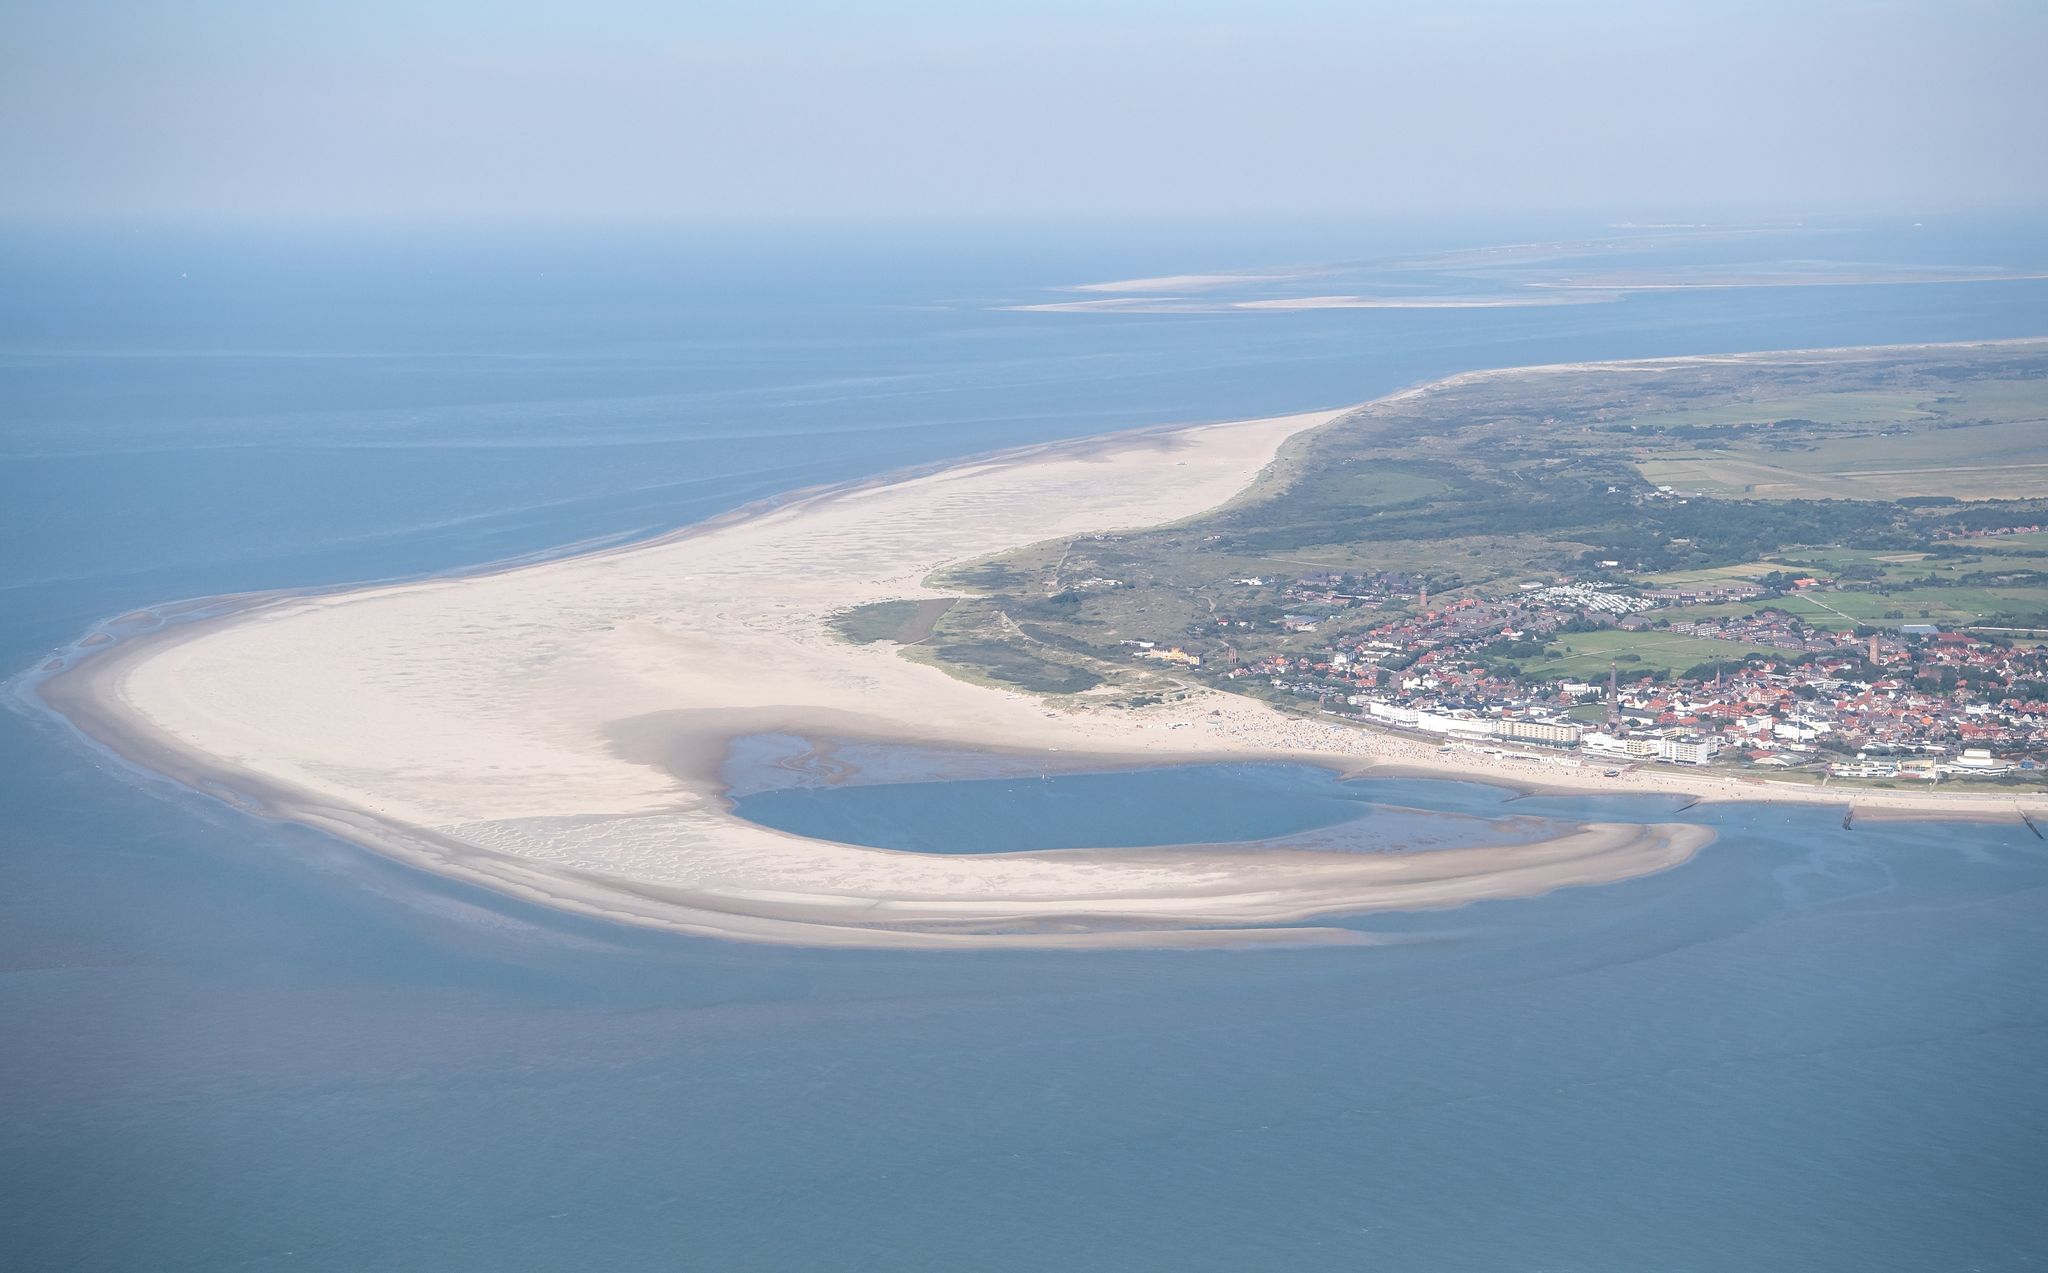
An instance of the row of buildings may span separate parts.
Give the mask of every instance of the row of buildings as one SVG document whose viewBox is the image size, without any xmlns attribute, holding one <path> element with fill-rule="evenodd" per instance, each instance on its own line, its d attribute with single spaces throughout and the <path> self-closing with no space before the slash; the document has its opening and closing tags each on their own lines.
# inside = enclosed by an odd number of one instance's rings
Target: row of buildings
<svg viewBox="0 0 2048 1273">
<path fill-rule="evenodd" d="M 1567 749 L 1624 763 L 1740 764 L 1764 768 L 1803 768 L 1851 778 L 1995 777 L 2035 770 L 2035 754 L 2048 752 L 2048 646 L 1916 626 L 1858 635 L 1816 628 L 1768 606 L 1747 614 L 1659 622 L 1644 616 L 1640 596 L 1590 585 L 1555 584 L 1494 598 L 1466 597 L 1360 625 L 1289 625 L 1324 642 L 1316 648 L 1230 662 L 1226 679 L 1263 678 L 1276 690 L 1317 699 L 1325 708 L 1420 734 Z M 1500 652 L 1538 650 L 1561 632 L 1613 628 L 1739 643 L 1755 651 L 1721 664 L 1669 675 L 1614 666 L 1587 668 L 1586 679 L 1529 680 L 1504 663 Z"/>
</svg>

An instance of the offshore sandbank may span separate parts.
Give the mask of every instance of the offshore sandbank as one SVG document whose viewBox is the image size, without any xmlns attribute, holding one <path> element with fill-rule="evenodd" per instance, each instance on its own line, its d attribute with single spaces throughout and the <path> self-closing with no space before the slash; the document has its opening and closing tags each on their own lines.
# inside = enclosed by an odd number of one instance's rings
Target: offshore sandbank
<svg viewBox="0 0 2048 1273">
<path fill-rule="evenodd" d="M 862 602 L 942 596 L 924 582 L 941 567 L 1057 537 L 1156 525 L 1210 510 L 1245 488 L 1289 438 L 1344 414 L 1332 412 L 1144 431 L 1007 452 L 908 477 L 831 488 L 634 545 L 483 573 L 312 595 L 269 596 L 66 654 L 42 670 L 33 692 L 84 734 L 135 764 L 265 814 L 314 826 L 429 869 L 567 909 L 706 935 L 801 944 L 869 946 L 1150 945 L 1361 940 L 1351 929 L 1282 927 L 1320 916 L 1444 906 L 1626 878 L 1680 864 L 1711 837 L 1696 825 L 1589 824 L 1542 843 L 1388 857 L 1203 847 L 966 855 L 893 852 L 788 835 L 733 817 L 716 774 L 731 739 L 769 730 L 1090 757 L 1109 763 L 1289 756 L 1352 771 L 1382 767 L 1522 786 L 1563 787 L 1555 772 L 1501 758 L 1441 755 L 1425 744 L 1283 713 L 1243 697 L 1205 690 L 1151 709 L 1072 710 L 958 680 L 882 645 L 849 645 L 831 630 L 830 615 Z M 1837 794 L 1646 771 L 1582 789 L 1680 791 L 1704 798 L 1842 802 Z M 1856 797 L 1859 810 L 1982 814 L 1992 798 L 1883 793 Z"/>
</svg>

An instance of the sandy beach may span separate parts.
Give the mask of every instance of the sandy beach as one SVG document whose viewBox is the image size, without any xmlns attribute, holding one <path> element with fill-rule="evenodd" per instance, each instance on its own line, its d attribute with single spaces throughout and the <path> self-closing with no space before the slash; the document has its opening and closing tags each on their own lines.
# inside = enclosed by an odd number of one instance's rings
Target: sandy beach
<svg viewBox="0 0 2048 1273">
<path fill-rule="evenodd" d="M 1286 756 L 1346 770 L 1412 771 L 1528 788 L 1681 792 L 1701 798 L 1845 803 L 1844 794 L 1656 769 L 1602 779 L 1600 769 L 1456 752 L 1207 690 L 1147 710 L 1073 709 L 961 681 L 883 645 L 851 645 L 832 633 L 829 616 L 863 602 L 940 596 L 925 581 L 942 566 L 1059 536 L 1160 524 L 1216 507 L 1244 489 L 1288 438 L 1343 414 L 1332 412 L 1140 432 L 1006 453 L 911 477 L 826 490 L 631 546 L 473 575 L 243 602 L 217 614 L 74 650 L 49 666 L 34 692 L 86 735 L 138 765 L 270 817 L 300 821 L 418 865 L 550 905 L 699 934 L 820 946 L 1151 945 L 1365 940 L 1348 928 L 1279 927 L 1318 917 L 1453 904 L 1627 878 L 1682 863 L 1711 837 L 1698 826 L 1590 824 L 1544 843 L 1399 856 L 1250 851 L 1214 846 L 957 856 L 893 852 L 786 835 L 733 817 L 716 775 L 731 738 L 771 730 L 1130 762 Z M 1857 794 L 1858 813 L 2011 816 L 2011 800 L 1934 792 Z"/>
</svg>

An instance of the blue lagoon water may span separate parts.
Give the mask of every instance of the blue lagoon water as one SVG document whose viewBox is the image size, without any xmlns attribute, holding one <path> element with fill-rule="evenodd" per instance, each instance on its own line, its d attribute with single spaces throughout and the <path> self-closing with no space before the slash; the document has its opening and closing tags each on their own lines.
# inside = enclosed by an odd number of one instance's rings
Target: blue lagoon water
<svg viewBox="0 0 2048 1273">
<path fill-rule="evenodd" d="M 1609 887 L 1351 923 L 1400 941 L 1362 948 L 1194 952 L 820 952 L 695 941 L 561 916 L 415 873 L 302 829 L 269 826 L 123 775 L 35 717 L 1 713 L 0 732 L 0 1252 L 19 1269 L 2026 1270 L 2047 1261 L 2048 846 L 2020 826 L 1857 822 L 1823 810 L 1692 808 L 1721 838 L 1685 868 Z M 17 232 L 0 243 L 0 657 L 12 672 L 109 614 L 173 598 L 414 574 L 650 532 L 805 485 L 1114 427 L 1332 406 L 1466 367 L 1720 350 L 2048 334 L 2048 286 L 2038 282 L 1672 293 L 1564 309 L 1144 316 L 1024 314 L 991 309 L 1092 280 L 1527 240 L 1526 227 L 1318 227 L 1083 233 L 842 230 L 346 236 Z M 961 826 L 1055 810 L 1053 844 L 1106 828 L 1131 844 L 1356 832 L 1360 850 L 1517 834 L 1543 819 L 1672 817 L 1670 802 L 1542 798 L 1420 779 L 1342 787 L 1318 772 L 1228 769 L 756 787 L 742 796 L 750 817 L 898 848 L 957 848 Z M 1852 259 L 2043 265 L 2039 226 L 1860 230 Z"/>
<path fill-rule="evenodd" d="M 1377 853 L 1522 842 L 1560 833 L 1560 822 L 1506 807 L 1513 794 L 1475 784 L 1344 778 L 1317 766 L 1269 762 L 1183 764 L 1093 772 L 1048 773 L 1012 764 L 1008 776 L 960 776 L 888 781 L 890 753 L 918 750 L 871 745 L 836 747 L 834 761 L 816 782 L 777 782 L 761 791 L 734 786 L 734 810 L 740 817 L 788 832 L 881 848 L 926 853 L 985 854 L 1091 847 L 1223 845 Z M 1665 809 L 1685 802 L 1657 798 L 1651 804 Z M 1404 806 L 1403 796 L 1421 801 L 1423 809 Z"/>
</svg>

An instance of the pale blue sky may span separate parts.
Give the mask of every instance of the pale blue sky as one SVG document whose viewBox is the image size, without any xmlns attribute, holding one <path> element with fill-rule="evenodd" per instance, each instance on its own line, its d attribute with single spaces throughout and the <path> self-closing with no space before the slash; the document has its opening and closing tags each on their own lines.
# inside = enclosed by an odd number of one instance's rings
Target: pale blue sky
<svg viewBox="0 0 2048 1273">
<path fill-rule="evenodd" d="M 0 67 L 0 215 L 119 217 L 517 218 L 776 215 L 1109 216 L 1751 208 L 1793 211 L 1922 211 L 2048 205 L 2047 5 L 2037 0 L 1869 0 L 1336 3 L 1299 0 L 984 5 L 934 2 L 692 4 L 230 0 L 73 0 L 10 6 Z"/>
</svg>

